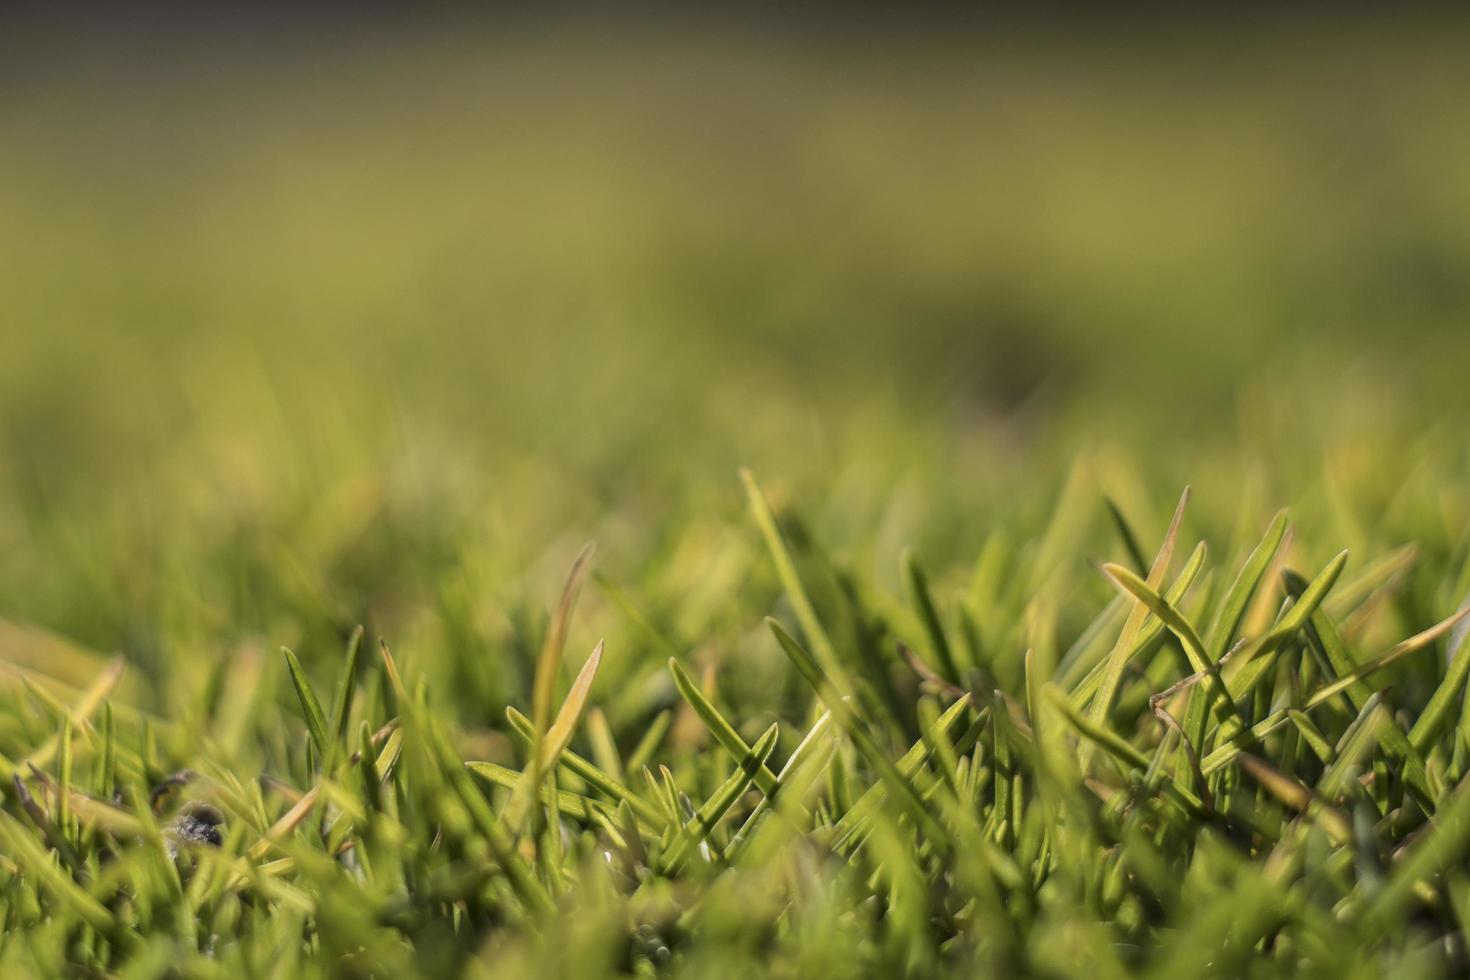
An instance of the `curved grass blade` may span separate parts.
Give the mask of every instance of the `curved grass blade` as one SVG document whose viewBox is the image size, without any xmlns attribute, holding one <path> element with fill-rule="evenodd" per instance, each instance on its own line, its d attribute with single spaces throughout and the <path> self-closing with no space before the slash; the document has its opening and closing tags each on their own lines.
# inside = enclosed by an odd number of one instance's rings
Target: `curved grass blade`
<svg viewBox="0 0 1470 980">
<path fill-rule="evenodd" d="M 1146 604 L 1137 604 L 1130 611 L 1121 633 L 1105 661 L 1106 665 L 1097 692 L 1093 697 L 1088 715 L 1095 725 L 1105 725 L 1135 641 L 1149 612 Z M 1171 563 L 1190 492 L 1187 486 L 1180 497 L 1162 544 L 1148 573 L 1147 588 L 1154 591 L 1160 588 Z M 1079 752 L 1079 767 L 1085 774 L 1091 761 L 1093 750 L 1093 743 L 1084 741 Z"/>
<path fill-rule="evenodd" d="M 1239 719 L 1239 715 L 1215 661 L 1209 657 L 1197 632 L 1183 615 L 1147 584 L 1125 568 L 1109 563 L 1102 567 L 1118 587 L 1130 593 L 1159 618 L 1178 638 L 1194 670 L 1205 675 L 1204 686 L 1214 700 L 1216 713 L 1223 719 Z"/>
<path fill-rule="evenodd" d="M 698 686 L 677 661 L 671 657 L 668 664 L 679 692 L 706 724 L 709 730 L 719 744 L 728 751 L 737 763 L 750 755 L 751 749 L 735 729 L 705 696 Z M 775 795 L 779 786 L 778 777 L 763 764 L 755 773 L 756 784 L 766 796 Z"/>
<path fill-rule="evenodd" d="M 319 758 L 326 758 L 330 744 L 328 723 L 321 706 L 297 658 L 291 650 L 283 646 L 281 649 L 304 716 L 311 739 L 315 746 Z"/>
<path fill-rule="evenodd" d="M 1166 595 L 1167 602 L 1176 607 L 1184 600 L 1202 568 L 1207 553 L 1205 549 L 1197 547 Z M 1165 630 L 1164 623 L 1152 614 L 1145 619 L 1131 647 L 1123 659 L 1125 666 L 1144 654 L 1158 641 Z M 1109 666 L 1109 661 L 1105 658 L 1094 665 L 1072 692 L 1073 705 L 1081 709 L 1086 708 L 1098 689 Z M 1133 607 L 1136 603 L 1131 596 L 1121 592 L 1115 600 Z"/>
</svg>

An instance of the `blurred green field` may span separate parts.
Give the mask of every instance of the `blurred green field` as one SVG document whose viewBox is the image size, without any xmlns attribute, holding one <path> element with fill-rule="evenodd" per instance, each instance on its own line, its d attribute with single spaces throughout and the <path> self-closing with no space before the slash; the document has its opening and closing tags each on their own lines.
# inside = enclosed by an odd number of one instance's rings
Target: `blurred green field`
<svg viewBox="0 0 1470 980">
<path fill-rule="evenodd" d="M 597 537 L 616 578 L 630 578 L 674 525 L 725 518 L 738 499 L 732 470 L 740 462 L 800 491 L 837 546 L 862 547 L 887 524 L 883 575 L 904 539 L 939 549 L 936 560 L 969 560 L 993 525 L 1047 512 L 1074 453 L 1104 448 L 1132 469 L 1129 503 L 1156 522 L 1178 485 L 1193 481 L 1210 516 L 1232 515 L 1245 486 L 1264 507 L 1317 504 L 1327 469 L 1372 488 L 1343 487 L 1361 534 L 1406 534 L 1382 523 L 1382 504 L 1424 465 L 1463 474 L 1470 279 L 1470 134 L 1457 123 L 1470 86 L 1460 34 L 1423 25 L 1383 40 L 1372 32 L 1130 36 L 904 37 L 877 51 L 866 38 L 536 33 L 497 39 L 427 36 L 188 46 L 161 39 L 38 50 L 12 69 L 3 93 L 0 262 L 10 298 L 0 360 L 0 533 L 4 611 L 160 663 L 169 621 L 210 646 L 376 617 L 415 618 L 440 579 L 488 549 L 512 576 Z"/>
<path fill-rule="evenodd" d="M 1308 577 L 1346 547 L 1349 580 L 1389 560 L 1393 584 L 1345 629 L 1356 650 L 1381 649 L 1454 613 L 1470 589 L 1470 165 L 1470 30 L 1424 15 L 1404 21 L 1079 31 L 897 32 L 574 28 L 181 39 L 136 32 L 121 39 L 10 37 L 0 95 L 0 657 L 64 700 L 87 686 L 115 650 L 129 665 L 115 700 L 163 719 L 159 764 L 257 773 L 303 767 L 301 714 L 277 649 L 287 645 L 328 692 L 354 625 L 388 641 L 471 757 L 520 767 L 503 709 L 529 709 L 536 652 L 572 557 L 591 539 L 599 551 L 566 643 L 573 669 L 602 637 L 607 649 L 592 695 L 624 754 L 678 697 L 665 662 L 671 653 L 707 675 L 748 741 L 779 719 L 784 755 L 811 700 L 761 621 L 794 613 L 747 508 L 736 467 L 750 466 L 770 496 L 819 610 L 841 645 L 926 648 L 921 620 L 905 601 L 902 552 L 921 555 L 945 615 L 973 607 L 997 685 L 1020 697 L 1027 646 L 1067 651 L 1116 594 L 1097 563 L 1126 557 L 1104 500 L 1115 502 L 1151 558 L 1182 486 L 1194 488 L 1181 539 L 1208 543 L 1215 597 L 1281 506 L 1292 513 L 1286 560 Z M 682 709 L 663 756 L 718 784 L 708 733 Z M 1445 672 L 1442 662 L 1413 661 L 1393 675 L 1402 706 L 1422 708 Z M 39 716 L 0 709 L 0 752 L 20 760 L 37 744 Z"/>
</svg>

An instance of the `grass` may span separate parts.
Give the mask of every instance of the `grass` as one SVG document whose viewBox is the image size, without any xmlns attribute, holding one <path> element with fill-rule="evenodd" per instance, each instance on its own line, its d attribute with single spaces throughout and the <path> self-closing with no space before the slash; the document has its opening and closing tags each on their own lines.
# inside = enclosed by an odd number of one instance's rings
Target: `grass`
<svg viewBox="0 0 1470 980">
<path fill-rule="evenodd" d="M 1 816 L 4 935 L 0 958 L 13 970 L 154 975 L 438 974 L 516 969 L 567 975 L 785 973 L 924 975 L 973 972 L 1210 974 L 1448 972 L 1465 968 L 1470 748 L 1462 607 L 1381 649 L 1381 637 L 1439 604 L 1415 593 L 1409 564 L 1330 560 L 1310 583 L 1290 568 L 1290 521 L 1279 513 L 1233 561 L 1171 560 L 1182 539 L 1187 493 L 1144 577 L 1130 543 L 1148 540 L 1103 499 L 1061 498 L 1092 510 L 1124 562 L 1093 569 L 1118 590 L 1022 592 L 1036 549 L 981 561 L 1002 569 L 937 598 L 915 555 L 904 555 L 904 598 L 816 589 L 826 558 L 743 472 L 753 536 L 764 546 L 750 567 L 775 615 L 741 643 L 786 657 L 790 670 L 775 703 L 740 698 L 737 660 L 686 655 L 623 665 L 623 686 L 645 691 L 636 709 L 610 697 L 588 714 L 605 645 L 582 657 L 562 651 L 593 552 L 577 555 L 536 662 L 534 711 L 470 726 L 447 723 L 441 707 L 455 700 L 434 651 L 366 656 L 360 627 L 344 636 L 340 667 L 319 688 L 292 650 L 221 659 L 195 718 L 159 718 L 114 700 L 122 662 L 105 665 L 84 692 L 27 672 L 11 690 L 4 737 L 11 804 Z M 662 629 L 623 602 L 605 609 L 637 633 Z"/>
<path fill-rule="evenodd" d="M 700 37 L 485 39 L 413 34 L 333 44 L 329 69 L 310 42 L 167 53 L 38 45 L 1 93 L 0 209 L 23 219 L 0 230 L 9 329 L 0 340 L 0 976 L 85 976 L 1355 976 L 1465 974 L 1470 903 L 1470 620 L 1470 452 L 1466 446 L 1470 243 L 1463 226 L 1463 33 L 1407 23 L 1299 43 L 1238 44 L 1198 34 L 1110 47 L 1046 32 L 993 39 L 903 37 L 886 61 L 857 37 L 772 47 Z"/>
</svg>

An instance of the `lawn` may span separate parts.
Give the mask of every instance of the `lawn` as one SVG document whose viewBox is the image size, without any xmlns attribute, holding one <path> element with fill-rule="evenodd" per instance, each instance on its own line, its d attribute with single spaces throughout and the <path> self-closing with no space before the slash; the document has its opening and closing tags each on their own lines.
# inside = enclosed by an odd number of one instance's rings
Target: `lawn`
<svg viewBox="0 0 1470 980">
<path fill-rule="evenodd" d="M 1380 23 L 1362 12 L 1337 23 L 1165 23 L 1138 30 L 1002 19 L 943 28 L 874 23 L 524 22 L 149 24 L 81 31 L 34 18 L 0 41 L 0 775 L 0 976 L 179 976 L 1442 976 L 1470 971 L 1464 926 L 1470 907 L 1470 599 L 1470 152 L 1470 33 L 1441 14 Z"/>
</svg>

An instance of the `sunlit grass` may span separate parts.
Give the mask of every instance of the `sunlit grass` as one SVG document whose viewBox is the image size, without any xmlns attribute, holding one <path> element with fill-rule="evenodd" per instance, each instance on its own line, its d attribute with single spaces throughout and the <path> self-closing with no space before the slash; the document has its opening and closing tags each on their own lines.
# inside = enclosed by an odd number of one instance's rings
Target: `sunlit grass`
<svg viewBox="0 0 1470 980">
<path fill-rule="evenodd" d="M 632 702 L 596 682 L 605 644 L 561 666 L 590 549 L 579 555 L 536 662 L 532 713 L 451 721 L 442 706 L 460 703 L 441 648 L 367 657 L 357 628 L 325 698 L 294 654 L 247 651 L 218 661 L 199 709 L 162 719 L 115 702 L 120 660 L 75 695 L 38 675 L 16 676 L 3 735 L 12 806 L 0 818 L 5 936 L 0 956 L 13 969 L 203 974 L 343 971 L 381 976 L 468 969 L 701 974 L 739 969 L 933 975 L 945 971 L 1253 973 L 1462 969 L 1470 799 L 1461 784 L 1469 763 L 1463 609 L 1443 611 L 1402 561 L 1356 566 L 1339 554 L 1310 583 L 1293 571 L 1290 520 L 1280 514 L 1236 560 L 1209 561 L 1202 546 L 1176 569 L 1185 498 L 1145 578 L 1129 543 L 1147 541 L 1116 508 L 1111 546 L 1125 561 L 1101 566 L 1124 598 L 1099 589 L 1019 591 L 1044 549 L 982 558 L 973 582 L 937 597 L 913 555 L 905 557 L 906 595 L 808 588 L 837 570 L 745 472 L 751 520 L 763 544 L 749 572 L 780 587 L 740 604 L 754 620 L 740 647 L 784 657 L 792 669 L 771 702 L 743 694 L 741 657 L 658 653 L 680 645 L 624 597 L 596 618 L 622 624 L 623 667 L 646 693 Z M 1104 501 L 1062 495 L 1107 523 Z M 1406 620 L 1416 635 L 1377 649 Z M 777 614 L 756 627 L 762 604 Z"/>
<path fill-rule="evenodd" d="M 553 35 L 528 45 L 466 35 L 360 38 L 323 61 L 308 48 L 204 47 L 134 64 L 113 48 L 8 64 L 0 111 L 0 293 L 0 976 L 523 976 L 1432 975 L 1470 972 L 1463 925 L 1470 908 L 1470 655 L 1470 447 L 1466 443 L 1470 239 L 1465 232 L 1463 33 L 1403 24 L 1398 56 L 1374 59 L 1383 31 L 1249 45 L 1211 34 L 1104 44 L 1068 36 L 912 37 L 881 59 L 857 36 L 780 49 L 712 37 Z"/>
</svg>

